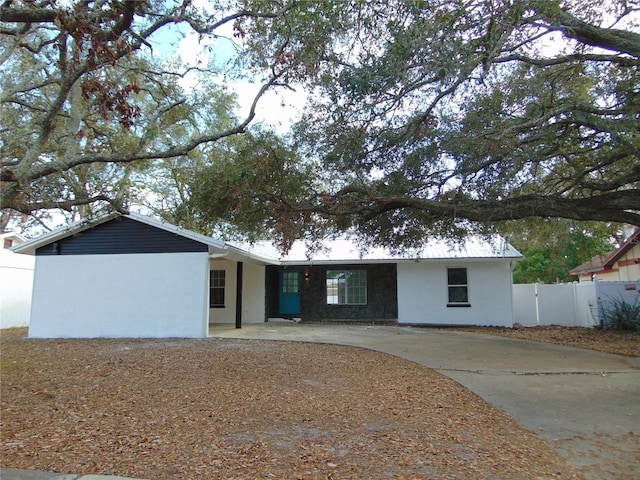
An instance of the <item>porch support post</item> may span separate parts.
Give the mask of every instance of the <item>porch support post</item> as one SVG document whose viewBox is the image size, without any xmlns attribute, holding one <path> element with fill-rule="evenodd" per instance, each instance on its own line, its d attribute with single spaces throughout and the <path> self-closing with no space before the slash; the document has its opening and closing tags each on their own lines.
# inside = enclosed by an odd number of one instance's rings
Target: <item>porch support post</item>
<svg viewBox="0 0 640 480">
<path fill-rule="evenodd" d="M 243 262 L 237 262 L 237 273 L 236 296 L 236 328 L 238 329 L 242 328 L 242 298 L 243 276 Z"/>
</svg>

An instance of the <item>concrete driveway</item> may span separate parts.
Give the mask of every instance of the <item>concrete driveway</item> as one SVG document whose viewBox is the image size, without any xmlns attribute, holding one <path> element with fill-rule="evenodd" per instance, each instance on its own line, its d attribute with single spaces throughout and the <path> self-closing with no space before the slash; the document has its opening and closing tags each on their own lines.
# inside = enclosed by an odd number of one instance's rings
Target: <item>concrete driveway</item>
<svg viewBox="0 0 640 480">
<path fill-rule="evenodd" d="M 640 359 L 542 343 L 445 329 L 354 325 L 320 325 L 271 322 L 257 325 L 246 325 L 241 329 L 219 325 L 211 327 L 209 336 L 227 338 L 268 339 L 338 344 L 362 347 L 395 355 L 432 368 L 458 382 L 513 417 L 519 424 L 544 438 L 588 479 L 601 480 L 640 479 Z"/>
</svg>

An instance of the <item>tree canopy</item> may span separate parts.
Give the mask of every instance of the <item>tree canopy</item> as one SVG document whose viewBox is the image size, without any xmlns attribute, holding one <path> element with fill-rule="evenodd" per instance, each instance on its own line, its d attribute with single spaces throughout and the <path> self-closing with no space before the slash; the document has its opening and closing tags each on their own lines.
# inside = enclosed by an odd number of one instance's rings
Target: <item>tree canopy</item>
<svg viewBox="0 0 640 480">
<path fill-rule="evenodd" d="M 278 60 L 279 48 L 263 59 L 266 67 L 253 73 L 263 84 L 245 118 L 234 118 L 234 98 L 224 92 L 223 77 L 212 61 L 190 66 L 164 57 L 169 43 L 190 33 L 208 41 L 235 35 L 236 47 L 241 48 L 243 34 L 238 19 L 273 18 L 280 13 L 273 5 L 247 7 L 243 2 L 223 1 L 200 4 L 189 1 L 93 1 L 71 2 L 10 0 L 0 5 L 0 104 L 2 119 L 0 130 L 0 204 L 3 210 L 28 214 L 49 209 L 93 209 L 101 205 L 126 211 L 131 202 L 135 183 L 147 182 L 135 173 L 158 162 L 203 156 L 210 145 L 243 132 L 254 118 L 256 103 L 266 90 L 277 84 L 287 66 Z M 189 75 L 198 85 L 190 88 L 181 83 Z"/>
<path fill-rule="evenodd" d="M 568 282 L 576 279 L 570 275 L 571 270 L 588 261 L 597 255 L 605 256 L 616 249 L 618 245 L 626 240 L 626 232 L 618 230 L 617 225 L 604 222 L 580 222 L 558 218 L 546 219 L 530 218 L 530 219 L 515 221 L 503 226 L 501 231 L 518 250 L 523 253 L 524 258 L 515 265 L 513 277 L 515 283 L 547 283 Z"/>
<path fill-rule="evenodd" d="M 166 162 L 189 192 L 174 203 L 206 230 L 226 220 L 245 233 L 275 235 L 285 247 L 293 239 L 349 230 L 365 239 L 399 247 L 433 234 L 454 235 L 500 228 L 502 222 L 532 217 L 640 224 L 640 8 L 628 0 L 417 0 L 413 1 L 337 0 L 329 2 L 248 0 L 209 2 L 205 8 L 193 1 L 4 2 L 0 8 L 0 50 L 2 126 L 0 130 L 2 208 L 24 213 L 50 208 L 68 208 L 104 201 L 125 209 L 137 168 L 151 162 Z M 303 119 L 286 139 L 261 132 L 245 135 L 255 115 L 255 103 L 246 118 L 203 119 L 200 113 L 211 109 L 205 98 L 180 91 L 174 80 L 187 74 L 185 68 L 156 63 L 148 56 L 161 32 L 191 31 L 203 38 L 217 38 L 228 24 L 243 50 L 238 66 L 264 83 L 255 100 L 272 86 L 307 88 L 312 99 Z M 217 152 L 208 147 L 243 132 L 244 139 Z M 212 102 L 229 107 L 228 97 L 211 95 Z M 185 176 L 180 162 L 196 158 Z M 203 75 L 215 75 L 208 65 L 199 65 Z"/>
<path fill-rule="evenodd" d="M 321 228 L 327 231 L 349 229 L 370 240 L 399 246 L 435 233 L 453 235 L 475 230 L 495 229 L 504 221 L 534 217 L 640 224 L 640 42 L 638 5 L 630 2 L 528 0 L 505 1 L 441 0 L 375 2 L 338 0 L 333 2 L 298 3 L 268 30 L 259 20 L 246 30 L 257 61 L 278 42 L 286 45 L 282 56 L 290 66 L 286 81 L 302 84 L 318 94 L 290 140 L 290 149 L 299 156 L 296 162 L 280 162 L 276 150 L 264 154 L 279 171 L 241 191 L 230 181 L 230 196 L 219 196 L 218 175 L 204 172 L 199 197 L 210 218 L 239 218 L 250 210 L 254 225 L 276 213 L 281 220 L 274 228 L 285 236 L 311 236 Z"/>
</svg>

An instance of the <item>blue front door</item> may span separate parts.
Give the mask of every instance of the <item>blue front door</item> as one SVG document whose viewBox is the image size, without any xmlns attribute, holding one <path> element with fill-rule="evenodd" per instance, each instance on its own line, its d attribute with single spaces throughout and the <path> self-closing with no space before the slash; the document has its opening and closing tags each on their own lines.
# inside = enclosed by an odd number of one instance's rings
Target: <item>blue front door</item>
<svg viewBox="0 0 640 480">
<path fill-rule="evenodd" d="M 280 310 L 280 315 L 297 316 L 300 314 L 300 280 L 299 271 L 295 270 L 280 270 L 280 280 L 279 284 L 280 288 L 280 296 L 279 300 Z"/>
</svg>

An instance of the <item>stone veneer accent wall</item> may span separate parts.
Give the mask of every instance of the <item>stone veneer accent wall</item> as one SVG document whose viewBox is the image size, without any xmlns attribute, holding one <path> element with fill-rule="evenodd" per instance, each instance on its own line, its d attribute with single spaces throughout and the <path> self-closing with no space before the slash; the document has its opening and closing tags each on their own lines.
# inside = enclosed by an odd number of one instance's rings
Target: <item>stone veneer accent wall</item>
<svg viewBox="0 0 640 480">
<path fill-rule="evenodd" d="M 301 302 L 301 317 L 303 321 L 318 321 L 347 320 L 395 321 L 398 317 L 397 288 L 397 271 L 396 264 L 370 264 L 368 265 L 329 265 L 315 266 L 303 268 L 303 280 Z M 367 305 L 328 305 L 326 297 L 326 270 L 340 270 L 338 269 L 351 270 L 365 269 L 367 273 Z M 305 280 L 305 272 L 309 273 L 309 278 Z"/>
</svg>

